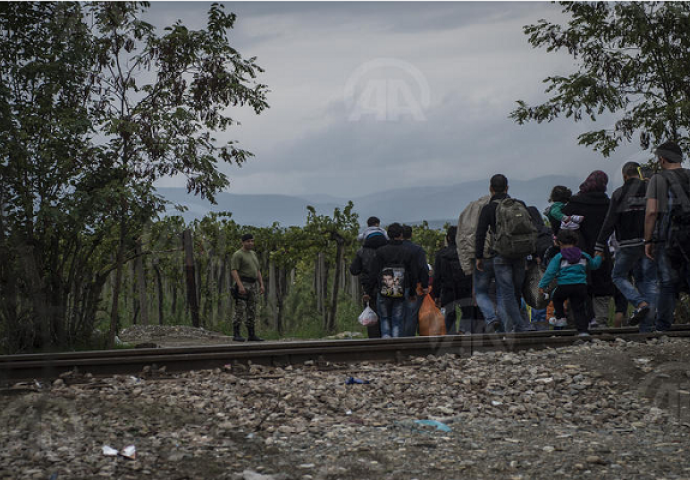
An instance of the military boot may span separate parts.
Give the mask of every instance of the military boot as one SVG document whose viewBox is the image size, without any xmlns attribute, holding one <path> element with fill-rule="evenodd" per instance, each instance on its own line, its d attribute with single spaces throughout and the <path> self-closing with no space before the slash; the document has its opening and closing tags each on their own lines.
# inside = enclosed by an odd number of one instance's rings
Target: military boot
<svg viewBox="0 0 690 480">
<path fill-rule="evenodd" d="M 247 341 L 260 342 L 264 341 L 265 340 L 261 338 L 257 336 L 256 336 L 254 327 L 248 327 L 249 336 Z"/>
<path fill-rule="evenodd" d="M 234 326 L 233 329 L 233 341 L 240 342 L 244 342 L 245 338 L 241 336 L 240 330 L 240 326 Z"/>
</svg>

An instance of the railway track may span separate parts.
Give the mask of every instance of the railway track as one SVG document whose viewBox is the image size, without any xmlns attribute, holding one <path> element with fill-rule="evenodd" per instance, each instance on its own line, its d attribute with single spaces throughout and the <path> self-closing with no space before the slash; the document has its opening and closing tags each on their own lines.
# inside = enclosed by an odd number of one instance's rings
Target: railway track
<svg viewBox="0 0 690 480">
<path fill-rule="evenodd" d="M 47 354 L 8 355 L 0 357 L 0 382 L 7 383 L 30 379 L 51 379 L 71 370 L 96 375 L 128 374 L 141 372 L 147 366 L 163 367 L 169 372 L 221 367 L 227 365 L 255 363 L 263 365 L 282 366 L 301 364 L 310 361 L 325 367 L 329 362 L 392 361 L 404 362 L 409 356 L 419 356 L 451 354 L 470 357 L 474 352 L 507 351 L 564 347 L 579 341 L 597 339 L 604 341 L 615 341 L 617 337 L 630 341 L 642 341 L 664 335 L 671 337 L 690 337 L 690 325 L 677 325 L 669 332 L 648 334 L 638 333 L 636 328 L 600 329 L 594 331 L 592 337 L 577 337 L 574 330 L 530 332 L 509 334 L 469 335 L 455 335 L 440 337 L 412 337 L 392 339 L 375 339 L 285 342 L 272 342 L 186 347 L 94 351 Z"/>
</svg>

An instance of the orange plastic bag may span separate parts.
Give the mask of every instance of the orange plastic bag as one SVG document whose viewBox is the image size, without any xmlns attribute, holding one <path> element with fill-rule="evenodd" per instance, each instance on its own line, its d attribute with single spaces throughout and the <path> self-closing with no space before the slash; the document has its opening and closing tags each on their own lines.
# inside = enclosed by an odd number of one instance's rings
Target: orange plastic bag
<svg viewBox="0 0 690 480">
<path fill-rule="evenodd" d="M 437 336 L 446 335 L 445 319 L 439 308 L 435 304 L 431 296 L 427 294 L 424 297 L 422 304 L 420 308 L 418 317 L 419 323 L 419 331 L 421 336 Z"/>
</svg>

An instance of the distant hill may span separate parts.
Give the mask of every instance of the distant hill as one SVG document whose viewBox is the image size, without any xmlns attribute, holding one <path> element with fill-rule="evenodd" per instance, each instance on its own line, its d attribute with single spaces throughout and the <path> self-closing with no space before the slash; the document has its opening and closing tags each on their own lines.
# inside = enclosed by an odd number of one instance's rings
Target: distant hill
<svg viewBox="0 0 690 480">
<path fill-rule="evenodd" d="M 441 228 L 445 222 L 455 223 L 460 212 L 472 201 L 488 193 L 488 179 L 463 183 L 451 186 L 433 186 L 386 190 L 375 194 L 351 198 L 363 224 L 370 215 L 380 217 L 384 225 L 396 221 L 403 223 L 419 223 L 426 218 L 433 227 Z M 189 195 L 184 188 L 159 188 L 158 192 L 171 202 L 185 205 L 190 209 L 182 215 L 186 221 L 200 218 L 212 211 L 230 211 L 234 221 L 240 224 L 267 227 L 278 221 L 281 226 L 301 226 L 306 222 L 308 205 L 313 205 L 317 213 L 331 215 L 336 207 L 344 207 L 348 201 L 327 195 L 311 195 L 306 198 L 282 195 L 252 195 L 221 193 L 216 196 L 217 205 L 211 205 L 208 201 Z M 582 179 L 568 176 L 547 176 L 528 180 L 509 181 L 509 193 L 513 196 L 522 199 L 529 205 L 536 205 L 541 211 L 548 203 L 548 198 L 552 187 L 559 184 L 567 186 L 576 192 Z M 177 214 L 171 208 L 168 214 Z"/>
</svg>

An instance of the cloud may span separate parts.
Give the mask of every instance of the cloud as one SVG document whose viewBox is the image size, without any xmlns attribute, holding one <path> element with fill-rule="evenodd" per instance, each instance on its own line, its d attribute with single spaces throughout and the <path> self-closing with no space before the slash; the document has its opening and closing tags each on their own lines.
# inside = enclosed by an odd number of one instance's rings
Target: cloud
<svg viewBox="0 0 690 480">
<path fill-rule="evenodd" d="M 256 155 L 242 168 L 222 167 L 232 180 L 230 193 L 330 194 L 343 197 L 360 196 L 383 189 L 424 185 L 446 185 L 485 178 L 499 171 L 518 180 L 551 173 L 584 176 L 596 167 L 615 175 L 620 163 L 616 159 L 604 161 L 601 156 L 577 145 L 576 137 L 588 127 L 563 119 L 550 124 L 518 126 L 507 117 L 518 98 L 533 102 L 544 101 L 542 78 L 555 73 L 563 74 L 575 69 L 571 57 L 531 49 L 521 27 L 542 18 L 559 18 L 560 8 L 546 3 L 342 3 L 239 3 L 229 3 L 226 8 L 239 14 L 232 42 L 245 57 L 254 55 L 266 70 L 259 80 L 270 87 L 270 109 L 258 116 L 246 108 L 230 112 L 242 125 L 215 136 L 220 139 L 237 141 Z M 177 17 L 201 26 L 208 4 L 154 4 L 152 11 L 166 12 L 160 19 Z M 351 78 L 372 62 L 380 64 L 358 77 L 351 97 L 346 96 Z M 623 148 L 621 156 L 634 155 L 638 148 Z M 386 59 L 398 61 L 402 68 L 380 63 Z M 385 121 L 376 120 L 383 104 Z M 181 185 L 175 179 L 166 181 L 166 186 Z M 430 95 L 428 105 L 424 100 L 425 87 Z"/>
</svg>

